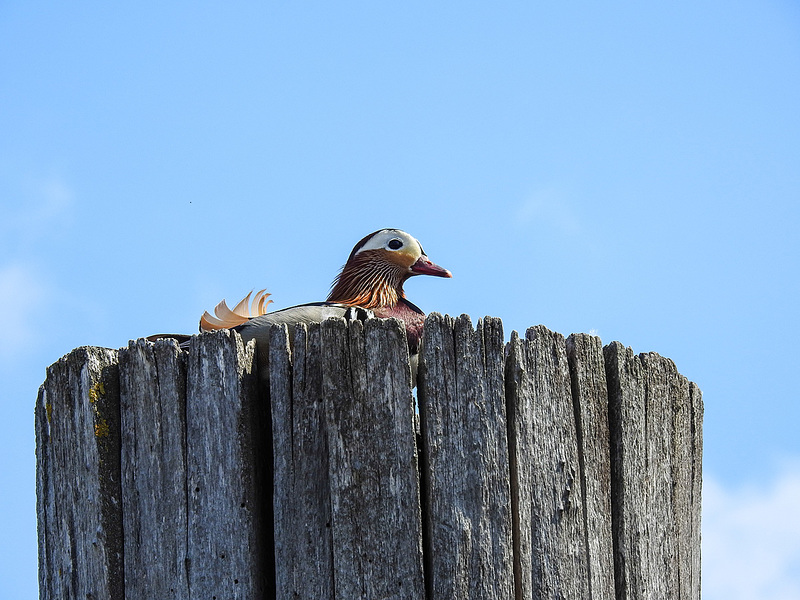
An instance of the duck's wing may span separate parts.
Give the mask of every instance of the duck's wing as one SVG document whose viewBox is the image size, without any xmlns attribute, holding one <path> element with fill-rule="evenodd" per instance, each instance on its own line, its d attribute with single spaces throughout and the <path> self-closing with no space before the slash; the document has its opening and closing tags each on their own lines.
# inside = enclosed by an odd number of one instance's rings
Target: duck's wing
<svg viewBox="0 0 800 600">
<path fill-rule="evenodd" d="M 270 325 L 281 324 L 289 325 L 290 335 L 293 335 L 294 326 L 299 323 L 317 323 L 332 317 L 341 317 L 349 320 L 354 319 L 364 320 L 375 315 L 370 311 L 359 307 L 355 307 L 342 304 L 325 302 L 316 302 L 291 307 L 254 317 L 234 328 L 242 337 L 245 342 L 255 338 L 259 344 L 268 343 Z"/>
</svg>

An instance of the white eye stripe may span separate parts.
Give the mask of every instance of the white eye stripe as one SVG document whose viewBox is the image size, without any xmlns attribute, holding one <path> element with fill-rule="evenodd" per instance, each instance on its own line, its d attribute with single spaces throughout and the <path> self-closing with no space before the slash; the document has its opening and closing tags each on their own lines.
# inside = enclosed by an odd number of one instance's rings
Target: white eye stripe
<svg viewBox="0 0 800 600">
<path fill-rule="evenodd" d="M 421 246 L 417 240 L 407 233 L 400 230 L 392 229 L 386 229 L 378 232 L 374 235 L 355 252 L 355 255 L 368 250 L 390 250 L 394 251 L 401 250 L 414 252 L 415 250 L 422 254 Z M 402 245 L 393 248 L 389 245 L 398 240 Z"/>
</svg>

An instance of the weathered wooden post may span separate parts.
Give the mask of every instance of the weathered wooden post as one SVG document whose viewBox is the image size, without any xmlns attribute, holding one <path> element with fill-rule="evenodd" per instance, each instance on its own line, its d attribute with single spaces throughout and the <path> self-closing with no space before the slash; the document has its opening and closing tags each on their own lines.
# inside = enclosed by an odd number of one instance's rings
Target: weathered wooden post
<svg viewBox="0 0 800 600">
<path fill-rule="evenodd" d="M 490 599 L 511 598 L 514 593 L 514 571 L 511 487 L 503 367 L 503 334 L 501 320 L 486 318 L 475 330 L 466 314 L 457 320 L 432 314 L 426 323 L 423 353 L 420 361 L 419 394 L 427 539 L 427 589 L 429 598 Z"/>
<path fill-rule="evenodd" d="M 120 459 L 119 374 L 116 351 L 86 347 L 76 349 L 48 368 L 46 380 L 40 389 L 35 411 L 37 467 L 37 502 L 40 598 L 124 598 L 122 508 Z"/>
<path fill-rule="evenodd" d="M 331 598 L 618 598 L 700 598 L 699 538 L 703 402 L 698 388 L 680 375 L 672 362 L 654 354 L 636 355 L 616 342 L 603 348 L 598 338 L 586 335 L 560 336 L 539 325 L 505 343 L 500 319 L 485 318 L 475 329 L 466 314 L 457 319 L 434 314 L 427 318 L 418 374 L 417 415 L 411 390 L 408 355 L 402 323 L 392 320 L 330 321 L 296 328 L 291 340 L 285 327 L 272 328 L 268 372 L 258 373 L 255 346 L 226 331 L 194 337 L 186 350 L 169 341 L 135 341 L 119 351 L 81 347 L 50 367 L 36 404 L 37 470 L 41 598 Z"/>
</svg>

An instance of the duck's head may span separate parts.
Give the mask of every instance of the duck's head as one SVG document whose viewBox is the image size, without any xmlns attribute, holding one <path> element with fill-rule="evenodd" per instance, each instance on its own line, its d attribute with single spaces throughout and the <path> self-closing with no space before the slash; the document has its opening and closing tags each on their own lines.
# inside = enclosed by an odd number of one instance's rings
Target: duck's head
<svg viewBox="0 0 800 600">
<path fill-rule="evenodd" d="M 382 229 L 365 237 L 356 244 L 342 270 L 334 281 L 328 301 L 360 306 L 371 309 L 386 306 L 393 306 L 404 296 L 403 283 L 409 278 L 416 275 L 429 275 L 441 277 L 452 277 L 450 272 L 430 261 L 418 241 L 406 232 L 396 229 Z"/>
</svg>

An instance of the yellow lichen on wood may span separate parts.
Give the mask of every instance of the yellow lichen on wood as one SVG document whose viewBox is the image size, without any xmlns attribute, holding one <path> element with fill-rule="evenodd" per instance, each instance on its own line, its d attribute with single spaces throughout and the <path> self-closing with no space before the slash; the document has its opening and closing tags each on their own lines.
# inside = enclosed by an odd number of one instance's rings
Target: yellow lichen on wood
<svg viewBox="0 0 800 600">
<path fill-rule="evenodd" d="M 89 397 L 89 402 L 93 404 L 105 394 L 105 390 L 104 385 L 102 381 L 99 381 L 90 388 L 88 395 Z"/>
<path fill-rule="evenodd" d="M 95 425 L 95 436 L 99 438 L 103 437 L 107 437 L 109 434 L 109 427 L 107 421 L 104 419 L 100 419 Z"/>
<path fill-rule="evenodd" d="M 92 409 L 95 416 L 95 424 L 94 429 L 96 438 L 103 438 L 108 436 L 110 431 L 109 425 L 105 419 L 101 417 L 100 409 L 96 403 L 103 398 L 105 394 L 105 387 L 103 381 L 98 381 L 89 389 L 88 396 L 89 403 L 92 405 Z"/>
</svg>

